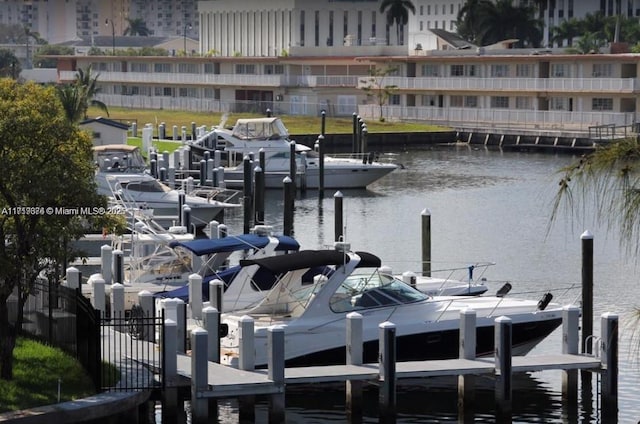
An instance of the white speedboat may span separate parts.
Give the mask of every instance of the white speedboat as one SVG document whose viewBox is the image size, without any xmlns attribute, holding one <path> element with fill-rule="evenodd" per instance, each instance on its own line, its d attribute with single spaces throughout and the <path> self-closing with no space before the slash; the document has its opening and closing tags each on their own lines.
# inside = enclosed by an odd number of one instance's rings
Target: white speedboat
<svg viewBox="0 0 640 424">
<path fill-rule="evenodd" d="M 152 211 L 153 220 L 165 227 L 176 225 L 179 219 L 180 192 L 167 186 L 146 172 L 144 160 L 136 146 L 117 145 L 94 146 L 95 160 L 97 167 L 95 176 L 98 193 L 109 197 L 116 203 L 131 211 L 143 210 Z M 197 227 L 206 226 L 227 208 L 240 208 L 240 204 L 221 202 L 216 200 L 186 194 L 183 202 L 191 208 L 190 217 L 191 223 Z"/>
<path fill-rule="evenodd" d="M 255 319 L 255 365 L 263 368 L 267 362 L 267 329 L 273 325 L 283 325 L 285 329 L 285 357 L 287 366 L 300 366 L 345 363 L 345 350 L 346 314 L 356 311 L 363 315 L 364 362 L 376 362 L 378 353 L 378 325 L 386 320 L 396 324 L 397 354 L 398 361 L 453 358 L 458 356 L 459 313 L 465 309 L 473 309 L 477 315 L 477 355 L 492 355 L 494 347 L 494 319 L 502 315 L 512 319 L 513 352 L 517 355 L 524 355 L 557 328 L 562 323 L 562 308 L 557 304 L 551 304 L 548 295 L 541 301 L 489 296 L 462 296 L 430 297 L 395 278 L 378 272 L 381 262 L 379 258 L 369 253 L 332 250 L 313 250 L 266 258 L 240 261 L 242 265 L 262 268 L 277 276 L 277 282 L 261 302 L 250 308 L 223 315 L 222 322 L 228 325 L 228 335 L 221 340 L 222 362 L 232 365 L 236 363 L 240 320 L 245 314 Z M 324 278 L 315 278 L 312 284 L 303 284 L 301 277 L 314 267 L 327 267 Z"/>
<path fill-rule="evenodd" d="M 291 142 L 288 131 L 279 117 L 239 119 L 231 130 L 220 126 L 196 141 L 198 147 L 202 147 L 206 140 L 214 140 L 216 147 L 222 148 L 229 158 L 224 171 L 226 186 L 230 188 L 242 187 L 244 171 L 242 160 L 244 156 L 253 153 L 257 161 L 260 150 L 265 151 L 265 167 L 264 171 L 266 188 L 283 188 L 283 180 L 290 172 Z M 393 171 L 398 167 L 394 164 L 375 161 L 373 154 L 324 155 L 324 189 L 338 189 L 363 188 Z M 296 183 L 311 188 L 319 188 L 320 159 L 317 152 L 304 145 L 296 143 Z"/>
</svg>

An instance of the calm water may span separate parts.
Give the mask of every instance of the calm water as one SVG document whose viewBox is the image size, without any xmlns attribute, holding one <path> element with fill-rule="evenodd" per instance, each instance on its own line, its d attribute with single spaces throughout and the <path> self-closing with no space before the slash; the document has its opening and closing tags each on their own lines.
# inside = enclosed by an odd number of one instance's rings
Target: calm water
<svg viewBox="0 0 640 424">
<path fill-rule="evenodd" d="M 639 267 L 619 246 L 617 233 L 597 225 L 589 215 L 578 219 L 561 218 L 548 230 L 552 200 L 557 188 L 558 170 L 574 158 L 566 155 L 488 151 L 482 148 L 455 147 L 403 152 L 394 159 L 405 166 L 366 190 L 343 192 L 346 236 L 354 250 L 366 250 L 379 256 L 397 272 L 421 269 L 420 231 L 422 210 L 428 209 L 431 214 L 433 268 L 453 264 L 464 265 L 479 261 L 497 262 L 484 274 L 492 291 L 509 280 L 514 287 L 513 292 L 537 291 L 581 282 L 581 235 L 586 229 L 594 234 L 594 334 L 599 334 L 602 312 L 617 312 L 620 316 L 621 328 L 619 390 L 619 423 L 637 423 L 640 419 L 640 358 L 629 322 L 631 311 L 640 304 Z M 576 411 L 563 407 L 560 394 L 560 371 L 549 371 L 518 376 L 514 381 L 513 402 L 513 423 L 550 422 L 600 423 L 596 394 L 593 401 L 582 399 Z M 435 379 L 421 384 L 402 384 L 398 394 L 398 423 L 458 422 L 455 380 Z M 322 423 L 346 422 L 342 386 L 319 386 L 287 391 L 287 422 Z M 332 245 L 334 235 L 333 190 L 320 201 L 315 190 L 296 199 L 294 232 L 304 249 Z M 487 378 L 478 382 L 477 405 L 474 411 L 475 422 L 494 422 L 492 381 Z M 282 232 L 282 193 L 273 190 L 268 195 L 266 216 L 269 223 Z M 377 422 L 377 389 L 366 390 L 363 422 Z M 560 352 L 560 334 L 558 329 L 530 354 Z M 237 422 L 237 403 L 229 402 L 220 404 L 220 422 Z M 242 215 L 226 218 L 231 232 L 240 232 Z M 258 406 L 256 421 L 266 419 L 265 404 Z"/>
</svg>

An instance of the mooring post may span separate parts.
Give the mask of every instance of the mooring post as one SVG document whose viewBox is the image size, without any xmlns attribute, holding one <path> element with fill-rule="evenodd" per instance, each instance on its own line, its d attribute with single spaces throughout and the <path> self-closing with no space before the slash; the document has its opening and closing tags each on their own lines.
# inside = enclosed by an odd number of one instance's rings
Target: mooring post
<svg viewBox="0 0 640 424">
<path fill-rule="evenodd" d="M 119 331 L 124 331 L 124 321 L 125 317 L 124 286 L 119 283 L 114 283 L 111 288 L 111 317 L 117 319 L 119 323 L 115 328 Z"/>
<path fill-rule="evenodd" d="M 81 271 L 74 267 L 68 267 L 66 270 L 66 279 L 67 287 L 75 290 L 81 288 L 81 283 L 82 275 Z"/>
<path fill-rule="evenodd" d="M 138 303 L 142 310 L 145 320 L 142 325 L 142 339 L 145 341 L 155 341 L 155 331 L 152 330 L 156 328 L 149 325 L 149 319 L 154 317 L 154 299 L 153 294 L 147 290 L 143 290 L 138 293 Z"/>
<path fill-rule="evenodd" d="M 220 316 L 218 310 L 214 307 L 209 306 L 203 309 L 203 325 L 208 334 L 207 357 L 208 361 L 220 363 L 220 324 L 219 320 Z"/>
<path fill-rule="evenodd" d="M 283 423 L 285 420 L 285 399 L 284 382 L 285 360 L 285 330 L 284 326 L 272 326 L 267 329 L 268 355 L 268 379 L 273 381 L 274 385 L 279 389 L 277 393 L 271 395 L 269 405 L 269 423 Z"/>
<path fill-rule="evenodd" d="M 219 279 L 215 279 L 209 282 L 209 306 L 216 308 L 220 315 L 223 311 L 224 282 Z"/>
<path fill-rule="evenodd" d="M 175 321 L 170 319 L 165 319 L 164 324 L 164 337 L 162 338 L 164 390 L 162 390 L 162 422 L 177 422 L 178 416 L 177 361 L 177 347 L 176 343 L 177 333 L 177 325 Z"/>
<path fill-rule="evenodd" d="M 98 275 L 91 277 L 92 290 L 93 296 L 92 302 L 95 309 L 99 311 L 100 315 L 100 318 L 104 318 L 106 310 L 105 285 L 105 280 Z"/>
<path fill-rule="evenodd" d="M 208 364 L 207 366 L 208 335 L 207 331 L 200 327 L 197 327 L 191 331 L 191 346 L 192 350 L 191 357 L 191 422 L 194 424 L 206 424 L 208 421 L 208 414 L 209 410 L 207 398 L 201 396 L 200 393 L 208 389 Z"/>
<path fill-rule="evenodd" d="M 334 223 L 335 241 L 341 241 L 344 235 L 343 232 L 343 196 L 342 192 L 338 191 L 334 194 Z"/>
<path fill-rule="evenodd" d="M 202 298 L 202 276 L 198 274 L 194 273 L 188 276 L 189 305 L 191 310 L 191 314 L 192 318 L 198 320 L 202 318 L 203 299 Z"/>
<path fill-rule="evenodd" d="M 283 235 L 289 236 L 293 236 L 294 203 L 295 193 L 295 187 L 290 177 L 288 176 L 283 179 L 284 189 L 284 203 L 283 226 Z"/>
<path fill-rule="evenodd" d="M 175 301 L 176 306 L 177 326 L 177 345 L 178 351 L 182 353 L 186 353 L 187 349 L 186 343 L 187 333 L 186 305 L 182 299 L 176 298 Z"/>
<path fill-rule="evenodd" d="M 254 219 L 255 225 L 263 225 L 265 221 L 265 175 L 262 168 L 260 166 L 256 166 L 254 170 L 255 180 L 254 200 L 255 206 L 255 214 Z"/>
<path fill-rule="evenodd" d="M 387 321 L 379 324 L 379 375 L 380 380 L 379 397 L 380 417 L 385 421 L 395 416 L 396 396 L 396 325 Z"/>
<path fill-rule="evenodd" d="M 511 416 L 512 408 L 512 320 L 504 315 L 495 319 L 495 337 L 494 341 L 495 347 L 495 360 L 496 388 L 495 392 L 496 398 L 496 407 L 497 415 L 504 418 Z"/>
<path fill-rule="evenodd" d="M 238 369 L 252 372 L 255 368 L 254 319 L 246 314 L 239 319 L 238 349 L 239 353 L 238 364 Z M 255 422 L 255 396 L 242 396 L 238 398 L 239 408 L 239 422 Z"/>
<path fill-rule="evenodd" d="M 124 284 L 124 264 L 123 251 L 117 249 L 112 252 L 113 258 L 113 268 L 112 272 L 113 278 L 113 283 L 117 283 Z"/>
<path fill-rule="evenodd" d="M 178 224 L 183 226 L 185 225 L 183 221 L 183 206 L 185 205 L 186 199 L 185 201 L 186 196 L 184 191 L 181 189 L 182 190 L 178 190 L 178 201 L 177 210 L 178 220 Z"/>
<path fill-rule="evenodd" d="M 206 162 L 207 166 L 207 174 L 206 176 L 207 184 L 216 187 L 217 185 L 215 181 L 214 170 L 215 168 L 214 163 L 214 159 L 212 158 L 208 158 Z"/>
<path fill-rule="evenodd" d="M 474 360 L 476 357 L 476 323 L 477 315 L 475 310 L 469 309 L 463 309 L 460 313 L 459 355 L 459 359 Z M 468 418 L 472 416 L 474 403 L 475 393 L 475 376 L 471 375 L 458 375 L 458 409 L 459 417 L 463 418 L 462 422 L 469 422 Z"/>
<path fill-rule="evenodd" d="M 617 422 L 618 402 L 618 328 L 619 318 L 617 314 L 611 313 L 604 313 L 601 317 L 601 351 L 600 355 L 602 363 L 603 374 L 602 375 L 602 386 L 601 393 L 602 415 L 603 422 Z"/>
<path fill-rule="evenodd" d="M 593 335 L 593 245 L 594 237 L 588 230 L 581 235 L 582 245 L 582 353 L 592 353 L 592 347 L 590 343 L 591 336 Z"/>
<path fill-rule="evenodd" d="M 243 159 L 243 212 L 244 234 L 248 233 L 251 226 L 251 220 L 253 215 L 251 197 L 253 192 L 252 185 L 253 187 L 252 170 L 252 161 L 247 154 Z"/>
<path fill-rule="evenodd" d="M 562 353 L 575 355 L 579 354 L 579 330 L 580 308 L 574 305 L 564 306 L 562 315 L 563 319 L 562 330 Z M 576 403 L 578 398 L 577 394 L 578 374 L 576 370 L 562 370 L 562 394 L 565 401 L 571 403 Z"/>
<path fill-rule="evenodd" d="M 109 245 L 102 245 L 101 248 L 101 273 L 104 280 L 106 284 L 111 284 L 112 280 L 113 256 L 113 248 Z"/>
<path fill-rule="evenodd" d="M 346 365 L 361 365 L 363 362 L 363 319 L 362 315 L 356 312 L 352 312 L 346 315 L 347 320 L 346 337 Z M 346 380 L 346 408 L 351 422 L 357 422 L 361 421 L 362 413 L 363 394 L 362 389 L 362 381 L 353 380 Z"/>
<path fill-rule="evenodd" d="M 319 193 L 323 194 L 325 186 L 325 153 L 326 149 L 325 142 L 325 137 L 322 133 L 321 135 L 319 135 L 317 140 L 318 142 L 319 177 L 319 181 L 318 185 Z"/>
<path fill-rule="evenodd" d="M 358 141 L 357 138 L 357 128 L 358 118 L 357 113 L 354 112 L 352 115 L 352 153 L 358 153 L 357 146 Z"/>
<path fill-rule="evenodd" d="M 429 209 L 424 209 L 421 214 L 422 218 L 422 271 L 424 276 L 431 277 L 431 214 Z"/>
<path fill-rule="evenodd" d="M 215 220 L 213 220 L 209 222 L 209 238 L 212 239 L 217 239 L 218 237 L 218 230 L 219 222 Z"/>
</svg>

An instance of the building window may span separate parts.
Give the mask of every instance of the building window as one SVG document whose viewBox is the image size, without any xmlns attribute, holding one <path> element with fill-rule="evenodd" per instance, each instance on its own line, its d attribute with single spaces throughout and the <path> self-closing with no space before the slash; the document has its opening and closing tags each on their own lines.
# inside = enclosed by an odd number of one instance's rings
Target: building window
<svg viewBox="0 0 640 424">
<path fill-rule="evenodd" d="M 464 101 L 464 107 L 471 108 L 477 108 L 478 106 L 478 100 L 477 96 L 465 96 Z"/>
<path fill-rule="evenodd" d="M 319 11 L 315 11 L 314 18 L 314 44 L 317 48 L 320 44 L 320 40 L 319 35 L 320 29 L 319 30 L 320 23 L 320 13 Z"/>
<path fill-rule="evenodd" d="M 491 108 L 504 109 L 508 109 L 509 107 L 509 97 L 505 96 L 492 96 L 490 102 Z"/>
<path fill-rule="evenodd" d="M 400 95 L 394 94 L 389 97 L 389 104 L 392 105 L 399 105 L 401 104 L 400 101 L 401 100 Z"/>
<path fill-rule="evenodd" d="M 256 73 L 255 66 L 254 64 L 236 64 L 235 67 L 235 73 L 238 74 L 254 74 Z"/>
<path fill-rule="evenodd" d="M 516 102 L 516 109 L 530 110 L 533 109 L 532 106 L 532 99 L 529 97 L 517 96 L 515 100 Z"/>
<path fill-rule="evenodd" d="M 450 70 L 450 76 L 475 76 L 476 72 L 475 71 L 475 65 L 451 65 Z"/>
<path fill-rule="evenodd" d="M 334 11 L 329 11 L 329 35 L 327 39 L 327 46 L 333 46 L 333 42 L 334 22 Z"/>
<path fill-rule="evenodd" d="M 532 74 L 531 69 L 531 65 L 529 64 L 517 64 L 516 67 L 516 77 L 522 77 L 526 78 L 531 77 Z"/>
<path fill-rule="evenodd" d="M 434 95 L 423 95 L 421 96 L 422 106 L 432 106 L 430 107 L 436 106 L 437 102 L 436 96 Z"/>
<path fill-rule="evenodd" d="M 556 77 L 569 77 L 567 66 L 564 64 L 551 64 L 551 76 Z"/>
<path fill-rule="evenodd" d="M 450 107 L 462 107 L 463 105 L 463 96 L 457 95 L 453 95 L 451 96 L 450 97 Z"/>
<path fill-rule="evenodd" d="M 148 72 L 148 64 L 146 63 L 139 63 L 133 62 L 130 64 L 130 68 L 131 72 Z"/>
<path fill-rule="evenodd" d="M 154 66 L 154 72 L 157 73 L 170 73 L 171 71 L 171 64 L 169 63 L 155 63 Z"/>
<path fill-rule="evenodd" d="M 197 93 L 196 88 L 190 87 L 180 87 L 179 90 L 179 97 L 196 97 Z"/>
<path fill-rule="evenodd" d="M 204 66 L 204 73 L 207 74 L 220 74 L 220 64 L 216 62 L 217 63 L 205 63 Z"/>
<path fill-rule="evenodd" d="M 220 89 L 218 88 L 214 88 L 208 87 L 204 89 L 204 94 L 205 98 L 213 99 L 215 100 L 219 100 L 220 98 Z"/>
<path fill-rule="evenodd" d="M 338 114 L 343 115 L 351 114 L 357 110 L 357 97 L 354 95 L 338 95 L 337 98 L 338 110 Z"/>
<path fill-rule="evenodd" d="M 600 63 L 598 64 L 594 64 L 593 66 L 592 73 L 592 77 L 596 78 L 603 77 L 611 77 L 612 75 L 612 64 L 610 63 Z"/>
<path fill-rule="evenodd" d="M 275 64 L 268 64 L 264 65 L 264 73 L 269 75 L 270 74 L 276 74 L 280 75 L 284 74 L 284 65 Z"/>
<path fill-rule="evenodd" d="M 593 98 L 592 101 L 592 110 L 597 111 L 612 111 L 613 109 L 613 99 L 611 98 Z"/>
<path fill-rule="evenodd" d="M 508 65 L 504 64 L 493 64 L 490 69 L 491 75 L 491 77 L 507 77 L 508 75 Z"/>
<path fill-rule="evenodd" d="M 349 36 L 348 29 L 348 11 L 344 11 L 343 18 L 343 38 L 346 38 L 348 34 Z"/>
<path fill-rule="evenodd" d="M 556 110 L 560 111 L 564 110 L 568 110 L 567 106 L 568 104 L 567 98 L 561 97 L 552 97 L 549 102 L 549 106 L 550 110 Z"/>
<path fill-rule="evenodd" d="M 432 64 L 423 64 L 422 67 L 422 76 L 427 77 L 437 77 L 438 75 L 438 65 Z"/>
<path fill-rule="evenodd" d="M 198 73 L 197 70 L 197 65 L 194 63 L 180 63 L 178 66 L 178 72 L 181 73 Z"/>
</svg>

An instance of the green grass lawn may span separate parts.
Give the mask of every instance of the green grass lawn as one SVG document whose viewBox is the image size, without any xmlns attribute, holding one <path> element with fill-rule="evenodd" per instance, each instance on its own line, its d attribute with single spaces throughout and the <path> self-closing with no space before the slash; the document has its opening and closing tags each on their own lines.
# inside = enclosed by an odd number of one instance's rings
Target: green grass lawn
<svg viewBox="0 0 640 424">
<path fill-rule="evenodd" d="M 35 341 L 19 337 L 14 353 L 14 379 L 10 381 L 0 379 L 0 413 L 58 403 L 58 387 L 60 381 L 60 402 L 82 398 L 95 394 L 92 382 L 80 364 L 73 358 L 59 349 L 43 345 Z"/>
<path fill-rule="evenodd" d="M 132 109 L 109 107 L 109 117 L 127 122 L 137 122 L 139 131 L 148 123 L 152 124 L 156 130 L 158 125 L 163 122 L 165 123 L 167 134 L 171 136 L 175 124 L 181 133 L 181 126 L 186 126 L 189 133 L 191 132 L 191 122 L 195 122 L 197 126 L 204 125 L 210 127 L 221 122 L 222 114 L 218 113 L 179 111 L 165 110 Z M 392 132 L 424 132 L 441 131 L 446 128 L 415 122 L 398 122 L 371 120 L 365 122 L 369 133 Z M 321 128 L 321 116 L 306 116 L 280 115 L 291 135 L 319 133 Z M 326 117 L 325 124 L 325 133 L 330 134 L 337 134 L 352 133 L 352 118 L 336 117 Z M 244 114 L 229 114 L 225 125 L 233 125 L 238 118 L 258 117 L 263 115 L 242 113 Z M 90 108 L 88 113 L 90 117 L 104 116 L 104 112 L 96 108 Z"/>
</svg>

